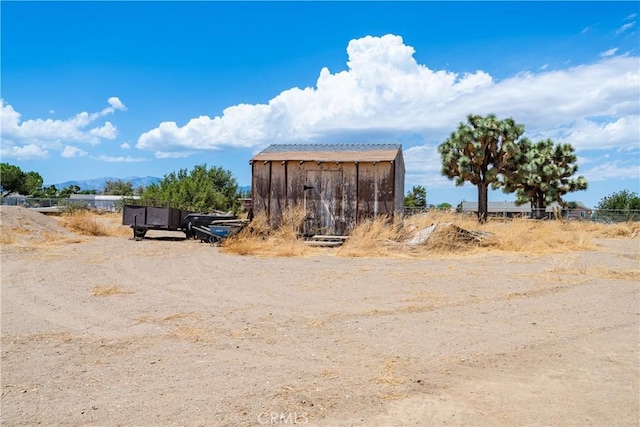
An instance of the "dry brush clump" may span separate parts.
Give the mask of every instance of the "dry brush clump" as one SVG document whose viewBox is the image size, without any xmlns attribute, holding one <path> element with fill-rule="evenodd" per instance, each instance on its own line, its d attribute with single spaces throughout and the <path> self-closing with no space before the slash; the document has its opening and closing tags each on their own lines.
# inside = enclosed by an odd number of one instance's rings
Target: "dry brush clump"
<svg viewBox="0 0 640 427">
<path fill-rule="evenodd" d="M 248 226 L 237 234 L 224 240 L 222 246 L 222 252 L 239 255 L 271 256 L 278 257 L 288 257 L 303 256 L 313 253 L 312 248 L 307 247 L 299 237 L 306 214 L 300 205 L 286 209 L 278 227 L 272 228 L 266 215 L 262 213 L 256 215 Z"/>
<path fill-rule="evenodd" d="M 107 234 L 106 229 L 98 222 L 92 214 L 84 210 L 73 210 L 63 214 L 60 218 L 60 224 L 71 231 L 84 235 L 91 236 L 106 236 Z"/>
<path fill-rule="evenodd" d="M 640 224 L 633 222 L 614 224 L 604 224 L 585 221 L 514 219 L 494 219 L 480 225 L 475 217 L 439 211 L 430 211 L 423 214 L 408 217 L 401 221 L 378 218 L 367 221 L 357 226 L 348 240 L 337 252 L 341 256 L 364 257 L 390 256 L 395 257 L 417 257 L 439 255 L 464 255 L 494 251 L 541 254 L 595 249 L 595 238 L 636 238 L 640 231 Z M 436 224 L 435 230 L 424 244 L 412 246 L 404 244 L 416 233 Z M 466 232 L 470 232 L 479 238 L 470 238 Z"/>
<path fill-rule="evenodd" d="M 126 294 L 130 294 L 134 292 L 125 290 L 122 286 L 118 285 L 97 285 L 92 288 L 92 295 L 98 297 L 104 297 L 108 296 Z"/>
<path fill-rule="evenodd" d="M 369 257 L 384 256 L 389 254 L 391 249 L 389 242 L 394 242 L 402 231 L 400 222 L 387 216 L 379 216 L 364 221 L 355 228 L 349 237 L 337 252 L 340 256 L 355 257 Z"/>
<path fill-rule="evenodd" d="M 79 234 L 90 236 L 122 236 L 131 234 L 131 230 L 125 226 L 121 225 L 121 214 L 115 213 L 102 213 L 98 211 L 80 210 L 76 209 L 65 213 L 59 217 L 59 224 L 69 230 Z"/>
<path fill-rule="evenodd" d="M 357 225 L 342 247 L 335 249 L 311 248 L 305 245 L 300 237 L 301 226 L 305 217 L 303 210 L 296 208 L 286 213 L 278 230 L 272 230 L 265 215 L 256 216 L 250 226 L 237 235 L 226 240 L 223 245 L 223 252 L 234 254 L 283 257 L 303 256 L 328 251 L 344 257 L 385 257 L 414 258 L 436 256 L 463 256 L 475 253 L 506 252 L 539 254 L 591 250 L 596 248 L 596 238 L 636 238 L 640 232 L 640 224 L 635 222 L 605 224 L 586 221 L 491 218 L 484 224 L 480 224 L 475 216 L 435 210 L 403 218 L 380 216 L 366 220 Z M 419 232 L 436 224 L 435 230 L 424 244 L 408 245 L 407 241 Z"/>
</svg>

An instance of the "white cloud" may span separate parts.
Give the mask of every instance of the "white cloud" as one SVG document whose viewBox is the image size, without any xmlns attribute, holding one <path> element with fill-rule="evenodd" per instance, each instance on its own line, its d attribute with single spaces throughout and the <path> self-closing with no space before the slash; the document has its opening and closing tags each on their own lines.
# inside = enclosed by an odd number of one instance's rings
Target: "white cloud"
<svg viewBox="0 0 640 427">
<path fill-rule="evenodd" d="M 442 188 L 451 186 L 451 181 L 440 173 L 442 166 L 440 155 L 437 150 L 437 146 L 433 145 L 423 145 L 409 148 L 404 151 L 405 168 L 407 172 L 406 181 L 411 182 L 419 183 L 429 188 Z"/>
<path fill-rule="evenodd" d="M 624 18 L 626 19 L 624 20 L 627 20 L 634 19 L 637 15 L 637 13 L 633 13 Z"/>
<path fill-rule="evenodd" d="M 349 42 L 347 50 L 349 56 L 348 71 L 333 74 L 326 68 L 321 70 L 315 88 L 292 88 L 277 95 L 267 104 L 250 105 L 242 104 L 226 108 L 221 116 L 212 118 L 203 116 L 191 120 L 181 128 L 174 122 L 163 122 L 156 128 L 141 135 L 137 143 L 138 148 L 166 153 L 172 151 L 214 149 L 225 146 L 238 147 L 252 147 L 262 145 L 269 141 L 325 140 L 328 134 L 338 131 L 357 131 L 377 129 L 420 129 L 425 119 L 415 120 L 418 110 L 425 107 L 429 109 L 492 84 L 491 76 L 482 71 L 460 75 L 452 72 L 432 70 L 415 62 L 412 47 L 404 45 L 401 37 L 388 35 L 383 37 L 367 37 Z"/>
<path fill-rule="evenodd" d="M 88 153 L 85 151 L 73 146 L 65 146 L 61 154 L 62 157 L 67 158 L 82 157 L 87 155 Z"/>
<path fill-rule="evenodd" d="M 129 144 L 125 142 L 126 143 L 124 143 L 119 146 L 123 149 L 129 149 L 131 148 L 130 144 Z"/>
<path fill-rule="evenodd" d="M 104 139 L 115 139 L 117 135 L 117 130 L 115 126 L 111 122 L 107 121 L 103 126 L 98 128 L 94 128 L 89 131 L 89 134 L 96 137 Z"/>
<path fill-rule="evenodd" d="M 155 153 L 156 158 L 162 159 L 163 158 L 185 158 L 190 156 L 194 154 L 196 152 L 192 151 L 188 151 L 170 152 L 161 152 L 159 151 Z"/>
<path fill-rule="evenodd" d="M 3 141 L 0 150 L 0 157 L 5 158 L 11 158 L 19 160 L 44 159 L 48 157 L 48 152 L 37 145 L 29 144 L 21 146 L 17 146 L 7 141 Z"/>
<path fill-rule="evenodd" d="M 628 148 L 637 147 L 640 142 L 638 139 L 640 135 L 640 115 L 628 115 L 613 121 L 598 122 L 593 120 L 583 119 L 578 120 L 566 129 L 553 132 L 549 137 L 571 144 L 578 150 L 616 148 L 614 147 Z"/>
<path fill-rule="evenodd" d="M 615 55 L 615 54 L 618 50 L 618 48 L 612 48 L 600 53 L 600 57 L 607 57 Z"/>
<path fill-rule="evenodd" d="M 129 163 L 142 162 L 147 159 L 129 156 L 116 156 L 100 155 L 92 158 L 106 162 L 121 163 Z"/>
<path fill-rule="evenodd" d="M 624 32 L 629 29 L 634 27 L 636 23 L 634 22 L 630 22 L 632 23 L 626 23 L 616 30 L 616 34 L 620 34 Z"/>
<path fill-rule="evenodd" d="M 588 182 L 593 182 L 610 180 L 615 179 L 632 179 L 637 181 L 640 177 L 640 164 L 638 164 L 636 155 L 635 160 L 618 160 L 610 161 L 598 164 L 584 171 L 579 170 L 578 175 L 584 175 Z"/>
<path fill-rule="evenodd" d="M 3 99 L 1 100 L 0 135 L 4 144 L 9 144 L 12 148 L 6 156 L 16 158 L 24 152 L 37 153 L 41 156 L 49 150 L 64 150 L 64 144 L 73 143 L 86 143 L 94 145 L 99 144 L 102 139 L 114 139 L 117 134 L 117 129 L 111 122 L 107 121 L 97 126 L 90 126 L 104 116 L 114 113 L 114 111 L 127 109 L 117 97 L 108 98 L 109 106 L 97 113 L 81 112 L 66 120 L 37 118 L 21 121 L 21 114 Z M 39 150 L 33 150 L 35 146 Z"/>
<path fill-rule="evenodd" d="M 590 25 L 592 26 L 588 26 L 584 28 L 581 32 L 581 34 L 585 34 L 591 31 L 595 26 L 596 25 Z"/>
<path fill-rule="evenodd" d="M 110 105 L 112 109 L 117 110 L 126 110 L 126 107 L 121 101 L 118 97 L 110 97 L 107 101 Z"/>
<path fill-rule="evenodd" d="M 444 70 L 434 71 L 413 59 L 414 49 L 404 44 L 400 36 L 387 35 L 382 37 L 365 37 L 348 43 L 348 70 L 334 73 L 323 67 L 314 87 L 288 89 L 277 95 L 266 104 L 228 106 L 218 117 L 199 116 L 180 126 L 175 122 L 165 122 L 138 137 L 137 148 L 155 152 L 156 157 L 182 157 L 200 150 L 212 150 L 228 147 L 260 148 L 271 142 L 344 142 L 355 141 L 382 142 L 401 139 L 408 134 L 419 134 L 425 142 L 439 143 L 470 113 L 485 114 L 494 113 L 500 117 L 514 117 L 517 122 L 525 124 L 529 135 L 551 133 L 569 138 L 579 147 L 593 147 L 598 145 L 598 138 L 589 138 L 589 130 L 607 136 L 602 146 L 638 146 L 638 132 L 633 132 L 633 124 L 639 113 L 637 93 L 640 89 L 640 69 L 638 56 L 609 56 L 593 63 L 557 70 L 522 73 L 497 82 L 487 72 L 459 73 Z"/>
</svg>

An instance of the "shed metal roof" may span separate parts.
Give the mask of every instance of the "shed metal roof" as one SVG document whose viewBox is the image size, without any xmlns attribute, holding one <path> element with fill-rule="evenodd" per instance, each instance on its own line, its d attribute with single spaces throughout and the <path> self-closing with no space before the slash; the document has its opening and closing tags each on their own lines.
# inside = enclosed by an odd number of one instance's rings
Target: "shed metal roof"
<svg viewBox="0 0 640 427">
<path fill-rule="evenodd" d="M 401 148 L 401 144 L 272 144 L 252 158 L 252 161 L 284 161 L 288 160 L 299 161 L 344 161 L 348 162 L 359 161 L 363 162 L 382 161 L 393 161 L 397 156 Z"/>
</svg>

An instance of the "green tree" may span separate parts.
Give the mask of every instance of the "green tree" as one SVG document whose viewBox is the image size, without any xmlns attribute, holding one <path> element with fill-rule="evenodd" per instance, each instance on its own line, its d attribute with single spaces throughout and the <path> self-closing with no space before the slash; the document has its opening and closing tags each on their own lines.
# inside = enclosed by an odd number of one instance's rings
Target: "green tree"
<svg viewBox="0 0 640 427">
<path fill-rule="evenodd" d="M 238 198 L 238 187 L 237 182 L 232 173 L 220 167 L 207 168 L 206 164 L 196 166 L 189 172 L 185 169 L 166 174 L 161 182 L 149 185 L 145 190 L 142 196 L 144 200 L 162 204 L 169 204 L 174 207 L 202 212 L 213 210 L 232 210 L 237 211 L 239 207 Z"/>
<path fill-rule="evenodd" d="M 51 186 L 44 187 L 37 190 L 33 195 L 36 198 L 54 198 L 58 197 L 58 189 L 54 186 L 56 185 L 49 185 Z"/>
<path fill-rule="evenodd" d="M 426 207 L 427 202 L 426 195 L 426 191 L 425 187 L 420 185 L 416 186 L 413 186 L 411 191 L 406 194 L 404 201 L 404 207 L 418 207 L 422 208 Z"/>
<path fill-rule="evenodd" d="M 0 186 L 2 189 L 2 197 L 12 193 L 19 193 L 25 195 L 32 195 L 42 187 L 43 179 L 39 173 L 31 171 L 25 173 L 17 166 L 6 163 L 0 163 Z"/>
<path fill-rule="evenodd" d="M 443 143 L 438 148 L 442 161 L 442 174 L 450 179 L 455 179 L 456 186 L 462 186 L 467 180 L 478 188 L 478 220 L 482 223 L 486 221 L 488 205 L 488 191 L 490 184 L 493 189 L 499 188 L 501 184 L 499 178 L 500 174 L 508 176 L 514 171 L 512 158 L 518 156 L 519 149 L 518 144 L 520 138 L 524 132 L 524 126 L 516 123 L 512 118 L 500 120 L 492 114 L 485 117 L 478 115 L 469 115 L 466 122 L 461 122 L 455 132 Z"/>
<path fill-rule="evenodd" d="M 550 138 L 534 143 L 524 137 L 519 144 L 519 157 L 512 158 L 514 172 L 507 176 L 503 177 L 502 184 L 504 193 L 516 192 L 516 204 L 520 205 L 530 203 L 536 218 L 542 218 L 548 205 L 554 201 L 563 206 L 562 196 L 570 192 L 587 189 L 587 180 L 582 176 L 573 178 L 578 169 L 576 162 L 577 158 L 574 148 L 569 144 L 555 144 Z"/>
<path fill-rule="evenodd" d="M 571 209 L 569 210 L 577 209 L 579 206 L 577 202 L 575 201 L 570 201 L 565 204 L 566 209 Z"/>
<path fill-rule="evenodd" d="M 599 210 L 619 210 L 623 211 L 640 210 L 640 198 L 638 194 L 625 189 L 621 191 L 613 193 L 601 199 L 596 208 Z"/>
<path fill-rule="evenodd" d="M 75 185 L 68 185 L 68 186 L 59 191 L 58 192 L 56 197 L 61 198 L 67 198 L 72 194 L 76 194 L 80 192 L 81 190 L 79 186 Z"/>
<path fill-rule="evenodd" d="M 24 174 L 20 168 L 14 165 L 6 163 L 0 163 L 0 185 L 2 188 L 2 197 L 3 197 L 14 192 L 17 192 L 24 178 Z"/>
<path fill-rule="evenodd" d="M 450 203 L 445 202 L 438 205 L 437 206 L 438 209 L 441 210 L 450 210 L 452 206 Z"/>
<path fill-rule="evenodd" d="M 29 195 L 33 195 L 36 191 L 42 188 L 43 182 L 43 178 L 39 173 L 32 171 L 25 173 L 23 183 L 19 190 L 21 194 Z"/>
<path fill-rule="evenodd" d="M 103 190 L 103 194 L 109 195 L 134 196 L 134 191 L 132 183 L 118 179 L 113 181 L 110 180 L 106 181 L 105 186 Z"/>
</svg>

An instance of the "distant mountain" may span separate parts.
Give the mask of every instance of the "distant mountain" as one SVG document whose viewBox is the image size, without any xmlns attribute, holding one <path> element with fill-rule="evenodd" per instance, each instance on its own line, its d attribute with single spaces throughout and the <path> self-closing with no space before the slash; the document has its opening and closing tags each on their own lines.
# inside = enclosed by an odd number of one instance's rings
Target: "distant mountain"
<svg viewBox="0 0 640 427">
<path fill-rule="evenodd" d="M 52 184 L 45 184 L 48 185 L 54 185 L 58 189 L 62 189 L 68 186 L 73 185 L 79 186 L 81 190 L 95 190 L 99 192 L 103 190 L 107 181 L 114 181 L 121 180 L 125 182 L 131 182 L 133 188 L 146 187 L 152 184 L 161 182 L 162 178 L 148 176 L 144 177 L 128 177 L 124 178 L 108 177 L 104 177 L 86 180 L 75 180 Z"/>
</svg>

